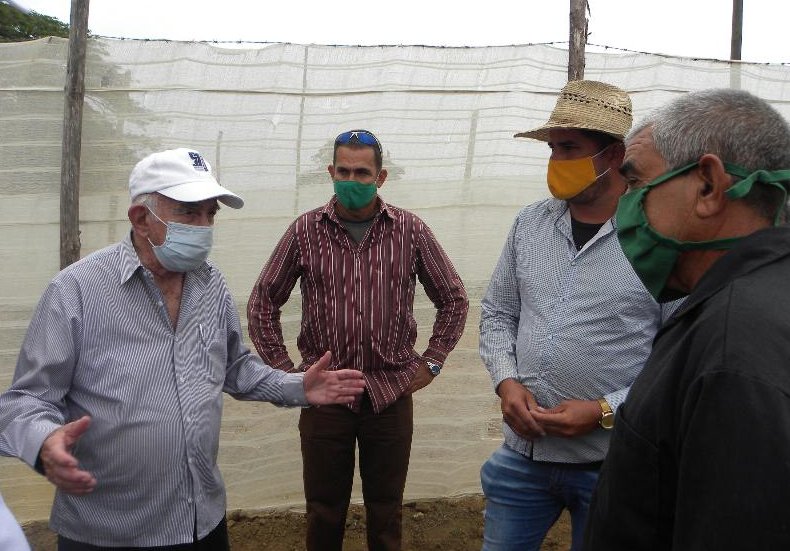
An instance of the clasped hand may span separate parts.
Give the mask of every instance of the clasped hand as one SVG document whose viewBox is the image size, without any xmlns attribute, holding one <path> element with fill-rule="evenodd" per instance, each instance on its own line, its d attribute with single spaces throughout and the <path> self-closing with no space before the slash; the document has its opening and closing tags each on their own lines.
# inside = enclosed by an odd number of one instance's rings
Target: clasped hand
<svg viewBox="0 0 790 551">
<path fill-rule="evenodd" d="M 503 420 L 518 434 L 527 439 L 532 440 L 548 435 L 564 437 L 573 437 L 589 433 L 597 427 L 602 412 L 596 400 L 567 400 L 550 409 L 544 408 L 539 405 L 530 391 L 514 379 L 504 379 L 497 388 L 500 397 Z"/>
</svg>

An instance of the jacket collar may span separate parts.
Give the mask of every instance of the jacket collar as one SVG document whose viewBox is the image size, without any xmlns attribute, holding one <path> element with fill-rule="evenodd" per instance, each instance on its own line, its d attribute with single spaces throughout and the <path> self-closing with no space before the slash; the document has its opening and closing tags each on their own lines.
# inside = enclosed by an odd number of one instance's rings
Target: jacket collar
<svg viewBox="0 0 790 551">
<path fill-rule="evenodd" d="M 718 292 L 734 280 L 790 255 L 790 227 L 783 226 L 763 229 L 744 237 L 729 251 L 715 262 L 703 276 L 673 317 L 678 318 L 684 315 L 689 311 Z"/>
</svg>

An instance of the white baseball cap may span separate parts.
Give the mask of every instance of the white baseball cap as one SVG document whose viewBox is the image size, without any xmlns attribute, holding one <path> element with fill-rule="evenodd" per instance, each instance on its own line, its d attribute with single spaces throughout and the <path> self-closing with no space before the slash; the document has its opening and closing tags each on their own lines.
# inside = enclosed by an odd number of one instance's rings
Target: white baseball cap
<svg viewBox="0 0 790 551">
<path fill-rule="evenodd" d="M 154 153 L 144 158 L 133 168 L 129 180 L 129 192 L 132 199 L 144 193 L 159 193 L 180 202 L 197 202 L 215 198 L 232 208 L 238 209 L 244 206 L 243 199 L 220 185 L 212 175 L 210 165 L 198 151 L 187 148 L 180 148 Z"/>
</svg>

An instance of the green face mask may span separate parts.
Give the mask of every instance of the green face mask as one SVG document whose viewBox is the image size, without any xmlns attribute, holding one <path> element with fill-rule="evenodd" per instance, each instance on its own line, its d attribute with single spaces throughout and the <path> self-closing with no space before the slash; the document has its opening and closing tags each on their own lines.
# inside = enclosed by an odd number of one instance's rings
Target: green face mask
<svg viewBox="0 0 790 551">
<path fill-rule="evenodd" d="M 350 210 L 357 210 L 366 206 L 373 200 L 377 193 L 377 187 L 375 183 L 366 184 L 355 181 L 334 181 L 334 190 L 339 202 L 345 207 Z"/>
<path fill-rule="evenodd" d="M 680 253 L 689 250 L 728 250 L 739 241 L 740 237 L 696 242 L 683 242 L 661 235 L 650 226 L 644 211 L 644 198 L 651 189 L 696 167 L 699 163 L 695 162 L 661 175 L 643 187 L 628 192 L 620 198 L 616 214 L 618 238 L 625 255 L 650 294 L 661 303 L 681 297 L 685 294 L 666 288 L 666 282 L 674 267 Z M 745 197 L 756 183 L 774 186 L 782 190 L 785 197 L 775 217 L 776 224 L 787 198 L 787 191 L 782 182 L 790 181 L 790 170 L 767 171 L 759 170 L 751 173 L 740 166 L 724 163 L 726 173 L 742 178 L 725 192 L 729 199 L 739 199 Z"/>
</svg>

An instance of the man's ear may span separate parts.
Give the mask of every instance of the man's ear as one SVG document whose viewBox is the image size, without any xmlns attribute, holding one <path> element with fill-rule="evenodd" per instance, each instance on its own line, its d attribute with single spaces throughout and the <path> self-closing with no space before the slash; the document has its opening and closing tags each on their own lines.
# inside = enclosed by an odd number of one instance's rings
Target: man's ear
<svg viewBox="0 0 790 551">
<path fill-rule="evenodd" d="M 144 236 L 148 236 L 148 225 L 147 208 L 141 204 L 133 204 L 128 209 L 127 213 L 130 221 L 135 232 Z"/>
<path fill-rule="evenodd" d="M 334 180 L 335 168 L 333 164 L 331 164 L 327 166 L 327 169 L 329 173 L 332 180 Z"/>
<path fill-rule="evenodd" d="M 729 200 L 725 194 L 726 190 L 732 185 L 732 178 L 725 170 L 723 163 L 719 157 L 713 154 L 705 154 L 700 159 L 697 167 L 694 172 L 698 175 L 699 179 L 697 183 L 695 211 L 700 218 L 706 218 L 720 214 L 726 207 Z"/>
<path fill-rule="evenodd" d="M 617 169 L 621 166 L 624 160 L 625 152 L 625 147 L 624 142 L 614 142 L 609 146 L 610 151 L 609 155 L 614 167 Z"/>
<path fill-rule="evenodd" d="M 386 169 L 382 169 L 379 173 L 376 180 L 376 184 L 378 188 L 382 187 L 387 177 L 388 173 Z"/>
</svg>

